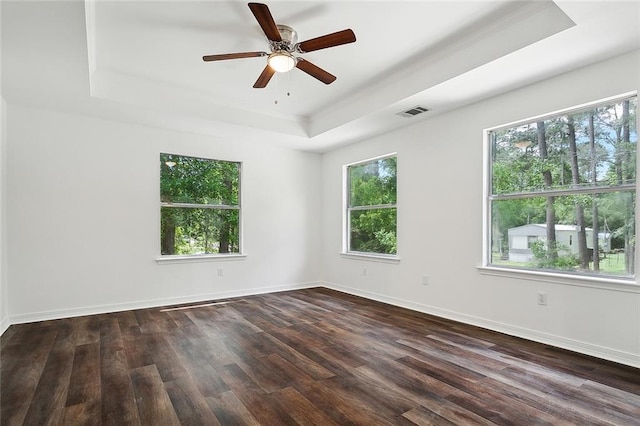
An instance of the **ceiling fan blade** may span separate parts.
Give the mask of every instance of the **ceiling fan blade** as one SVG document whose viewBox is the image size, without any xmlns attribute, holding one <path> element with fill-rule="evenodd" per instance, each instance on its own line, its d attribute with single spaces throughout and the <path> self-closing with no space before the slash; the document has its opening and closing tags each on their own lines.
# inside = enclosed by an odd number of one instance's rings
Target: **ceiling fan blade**
<svg viewBox="0 0 640 426">
<path fill-rule="evenodd" d="M 299 57 L 297 62 L 296 67 L 306 73 L 319 80 L 325 84 L 330 84 L 337 79 L 335 76 L 322 69 L 308 61 Z"/>
<path fill-rule="evenodd" d="M 203 61 L 216 61 L 234 59 L 248 58 L 257 57 L 267 56 L 267 52 L 244 52 L 240 53 L 221 54 L 211 55 L 207 55 L 203 56 Z"/>
<path fill-rule="evenodd" d="M 248 5 L 259 24 L 266 36 L 269 40 L 278 42 L 282 40 L 280 33 L 274 20 L 267 5 L 260 3 L 249 3 Z"/>
<path fill-rule="evenodd" d="M 300 53 L 304 53 L 341 45 L 356 42 L 356 37 L 354 33 L 351 29 L 347 29 L 341 31 L 310 39 L 296 44 L 296 48 Z"/>
<path fill-rule="evenodd" d="M 274 70 L 268 65 L 266 65 L 264 69 L 253 86 L 255 88 L 265 88 L 274 74 L 275 74 L 275 70 Z"/>
</svg>

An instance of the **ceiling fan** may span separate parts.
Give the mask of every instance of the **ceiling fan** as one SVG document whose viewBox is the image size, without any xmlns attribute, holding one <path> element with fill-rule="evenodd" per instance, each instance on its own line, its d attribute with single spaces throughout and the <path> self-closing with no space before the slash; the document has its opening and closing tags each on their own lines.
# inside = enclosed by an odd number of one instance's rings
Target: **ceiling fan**
<svg viewBox="0 0 640 426">
<path fill-rule="evenodd" d="M 255 83 L 254 88 L 265 88 L 275 72 L 287 72 L 295 67 L 324 83 L 329 84 L 336 80 L 335 76 L 310 62 L 293 54 L 302 54 L 318 50 L 355 42 L 356 38 L 354 32 L 350 29 L 340 31 L 297 43 L 297 32 L 289 26 L 276 24 L 267 5 L 259 3 L 248 3 L 249 7 L 266 36 L 272 53 L 261 51 L 210 55 L 203 56 L 204 61 L 216 61 L 234 59 L 258 57 L 267 57 L 267 64 Z"/>
</svg>

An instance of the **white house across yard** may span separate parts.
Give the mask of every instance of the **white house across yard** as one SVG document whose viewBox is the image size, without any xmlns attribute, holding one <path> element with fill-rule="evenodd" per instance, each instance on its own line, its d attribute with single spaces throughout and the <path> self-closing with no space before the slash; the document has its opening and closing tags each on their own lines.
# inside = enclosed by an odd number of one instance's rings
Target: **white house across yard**
<svg viewBox="0 0 640 426">
<path fill-rule="evenodd" d="M 508 229 L 509 249 L 509 261 L 520 262 L 530 262 L 533 258 L 533 254 L 531 250 L 532 244 L 536 241 L 541 241 L 546 242 L 546 224 L 528 224 Z M 577 255 L 579 253 L 578 242 L 578 226 L 574 225 L 569 225 L 555 224 L 556 240 L 560 249 L 558 254 L 573 254 Z M 602 232 L 598 234 L 598 245 L 601 252 L 608 253 L 611 249 L 611 233 Z M 586 228 L 587 249 L 593 249 L 593 228 Z"/>
</svg>

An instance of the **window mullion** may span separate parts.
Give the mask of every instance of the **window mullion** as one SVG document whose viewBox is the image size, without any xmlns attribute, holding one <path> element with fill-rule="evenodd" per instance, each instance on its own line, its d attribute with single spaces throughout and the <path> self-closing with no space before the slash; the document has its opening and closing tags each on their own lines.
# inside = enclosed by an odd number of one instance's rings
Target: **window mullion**
<svg viewBox="0 0 640 426">
<path fill-rule="evenodd" d="M 583 194 L 594 194 L 616 192 L 628 190 L 636 190 L 636 183 L 629 184 L 623 184 L 615 186 L 579 188 L 541 191 L 493 195 L 489 197 L 492 200 L 519 199 L 537 197 L 559 196 L 563 196 Z"/>
<path fill-rule="evenodd" d="M 161 207 L 178 208 L 197 208 L 208 209 L 231 210 L 239 210 L 241 206 L 235 205 L 221 205 L 203 204 L 185 203 L 181 203 L 161 202 Z"/>
<path fill-rule="evenodd" d="M 397 204 L 385 204 L 381 205 L 377 205 L 357 206 L 349 207 L 350 211 L 369 210 L 381 209 L 390 208 L 395 208 Z"/>
</svg>

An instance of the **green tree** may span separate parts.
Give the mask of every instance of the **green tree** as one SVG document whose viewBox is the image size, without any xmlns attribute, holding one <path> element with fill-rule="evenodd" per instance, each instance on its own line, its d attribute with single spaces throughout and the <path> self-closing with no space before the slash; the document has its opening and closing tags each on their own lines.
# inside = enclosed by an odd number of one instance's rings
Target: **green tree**
<svg viewBox="0 0 640 426">
<path fill-rule="evenodd" d="M 555 206 L 555 196 L 546 196 L 545 220 L 546 226 L 546 256 L 553 265 L 558 257 L 558 249 L 556 239 L 556 230 L 555 225 L 556 221 Z M 545 188 L 553 188 L 553 181 L 552 172 L 547 161 L 548 153 L 546 138 L 546 129 L 544 121 L 540 121 L 536 123 L 537 133 L 537 138 L 540 158 L 543 163 L 543 167 L 542 172 Z"/>
<path fill-rule="evenodd" d="M 397 157 L 388 157 L 370 162 L 349 167 L 349 200 L 350 250 L 355 251 L 386 254 L 397 254 L 397 226 L 396 197 L 397 183 L 396 179 L 397 169 Z"/>
<path fill-rule="evenodd" d="M 583 204 L 576 200 L 575 207 L 575 219 L 578 230 L 578 246 L 580 263 L 580 267 L 585 270 L 589 269 L 589 259 L 587 247 L 584 211 Z M 574 116 L 569 116 L 567 120 L 568 133 L 568 141 L 570 156 L 570 160 L 572 179 L 572 184 L 574 188 L 579 188 L 581 183 L 581 178 L 579 170 L 578 154 Z"/>
<path fill-rule="evenodd" d="M 239 163 L 168 154 L 161 154 L 160 186 L 161 202 L 161 253 L 167 255 L 177 254 L 220 253 L 238 252 L 239 248 Z"/>
</svg>

